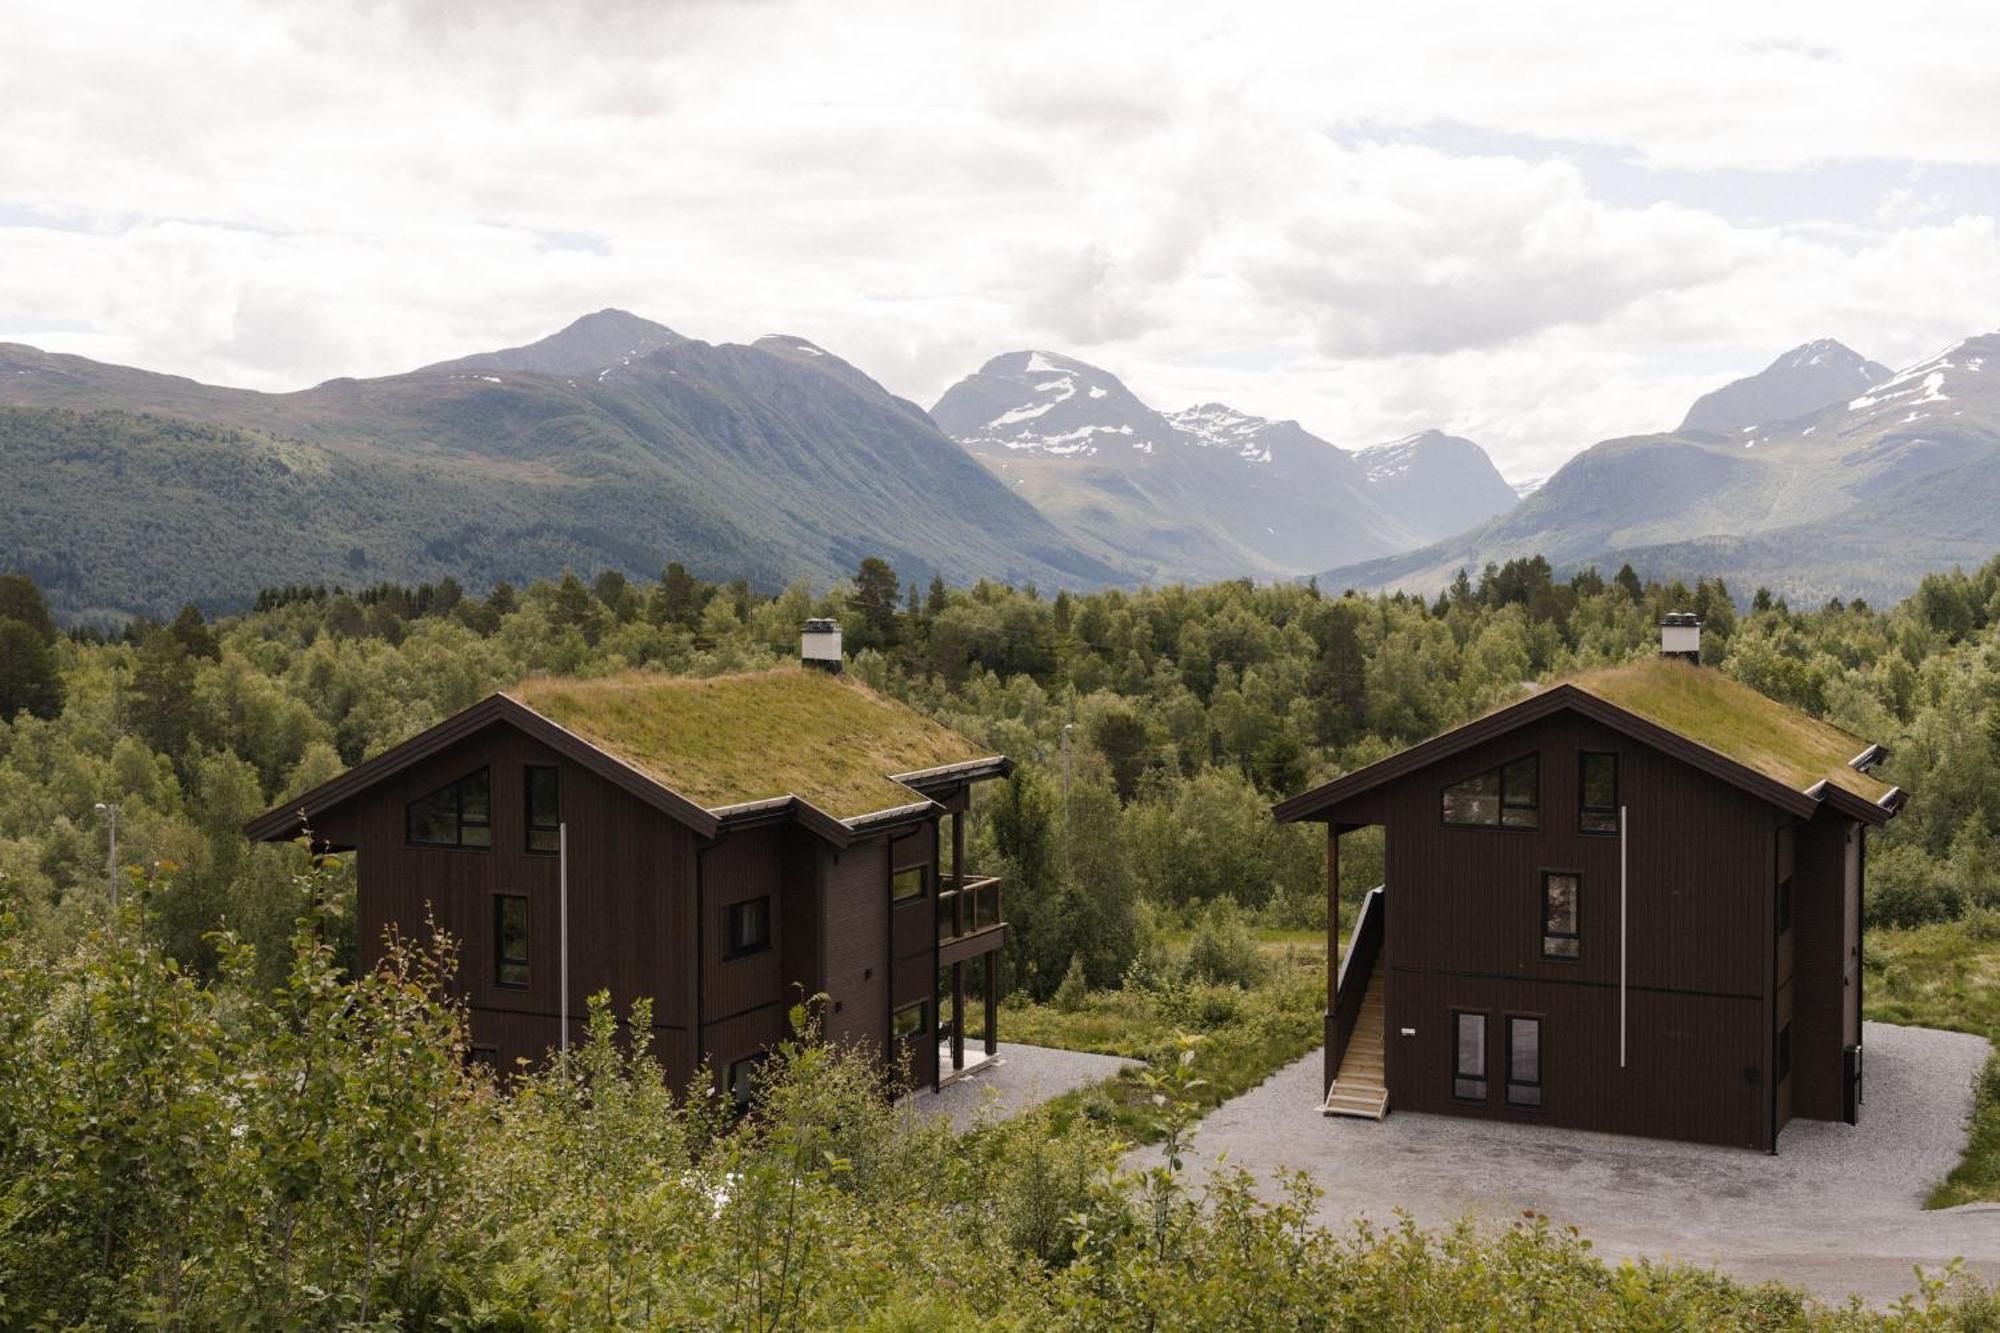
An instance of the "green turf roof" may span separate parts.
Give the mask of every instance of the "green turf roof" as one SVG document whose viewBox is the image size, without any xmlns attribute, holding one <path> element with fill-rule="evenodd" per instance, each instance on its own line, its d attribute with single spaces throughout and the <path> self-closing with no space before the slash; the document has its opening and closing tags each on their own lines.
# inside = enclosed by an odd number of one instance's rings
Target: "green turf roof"
<svg viewBox="0 0 2000 1333">
<path fill-rule="evenodd" d="M 1874 803 L 1891 790 L 1890 785 L 1849 766 L 1851 760 L 1869 747 L 1867 742 L 1835 726 L 1772 699 L 1714 669 L 1657 656 L 1623 666 L 1590 671 L 1563 681 L 1721 754 L 1753 770 L 1803 792 L 1824 779 Z"/>
<path fill-rule="evenodd" d="M 600 678 L 532 677 L 509 692 L 515 699 L 679 794 L 710 809 L 795 795 L 838 820 L 921 803 L 927 798 L 888 777 L 992 756 L 991 751 L 849 678 L 795 668 L 701 678 L 634 672 Z"/>
</svg>

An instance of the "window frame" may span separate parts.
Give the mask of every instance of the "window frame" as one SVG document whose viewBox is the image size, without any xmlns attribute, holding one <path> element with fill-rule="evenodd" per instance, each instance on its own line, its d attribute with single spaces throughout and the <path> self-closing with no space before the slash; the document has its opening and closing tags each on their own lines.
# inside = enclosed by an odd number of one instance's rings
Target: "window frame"
<svg viewBox="0 0 2000 1333">
<path fill-rule="evenodd" d="M 531 904 L 528 895 L 515 893 L 495 893 L 491 895 L 493 902 L 493 935 L 494 955 L 493 984 L 496 988 L 521 991 L 530 989 L 533 975 L 530 949 L 531 925 Z M 520 903 L 521 919 L 520 925 L 521 951 L 519 957 L 510 957 L 506 951 L 506 914 L 509 904 Z M 517 965 L 521 970 L 521 980 L 507 980 L 507 968 Z"/>
<path fill-rule="evenodd" d="M 525 852 L 535 855 L 557 855 L 561 849 L 561 787 L 560 766 L 551 764 L 531 764 L 523 766 L 523 811 L 524 823 L 523 844 Z M 535 817 L 534 786 L 536 773 L 548 773 L 555 785 L 555 803 L 556 817 L 554 824 L 537 824 Z M 535 846 L 537 833 L 552 835 L 550 846 L 542 847 Z"/>
<path fill-rule="evenodd" d="M 744 898 L 727 904 L 725 908 L 724 957 L 727 962 L 769 951 L 772 945 L 771 895 L 765 894 Z M 738 943 L 738 912 L 753 908 L 761 908 L 761 936 L 756 942 L 745 944 Z"/>
<path fill-rule="evenodd" d="M 487 852 L 493 851 L 493 823 L 491 765 L 481 766 L 405 802 L 405 846 L 428 850 L 457 850 Z M 414 812 L 417 805 L 450 791 L 453 796 L 454 837 L 452 841 L 424 839 L 416 836 Z M 486 816 L 484 820 L 468 821 L 465 816 L 464 787 L 483 776 L 486 784 Z M 466 828 L 484 829 L 486 836 L 484 843 L 465 841 Z"/>
<path fill-rule="evenodd" d="M 1451 1016 L 1451 1095 L 1454 1101 L 1485 1105 L 1491 1100 L 1491 1080 L 1488 1068 L 1490 1061 L 1490 1017 L 1487 1012 L 1454 1007 L 1450 1010 Z M 1479 1024 L 1479 1073 L 1469 1073 L 1461 1067 L 1460 1060 L 1464 1052 L 1461 1040 L 1461 1024 L 1464 1019 L 1476 1019 Z M 1476 1095 L 1460 1092 L 1461 1083 L 1477 1082 L 1481 1089 Z"/>
<path fill-rule="evenodd" d="M 1465 775 L 1438 788 L 1438 806 L 1440 823 L 1443 828 L 1458 830 L 1496 830 L 1520 833 L 1536 833 L 1540 831 L 1540 751 L 1528 751 L 1498 764 Z M 1447 797 L 1450 790 L 1493 774 L 1499 781 L 1494 821 L 1490 822 L 1453 819 L 1448 812 Z M 1525 763 L 1533 764 L 1533 775 L 1529 803 L 1511 801 L 1507 772 Z M 1508 810 L 1527 810 L 1533 815 L 1532 823 L 1507 823 Z"/>
<path fill-rule="evenodd" d="M 1581 872 L 1567 869 L 1544 868 L 1541 872 L 1541 934 L 1542 940 L 1541 955 L 1544 960 L 1572 963 L 1581 961 L 1581 917 L 1583 876 Z M 1558 878 L 1573 880 L 1575 887 L 1572 908 L 1572 930 L 1567 932 L 1551 929 L 1551 883 Z M 1573 941 L 1575 953 L 1567 954 L 1551 951 L 1551 941 Z"/>
<path fill-rule="evenodd" d="M 1620 755 L 1619 751 L 1589 750 L 1578 751 L 1578 800 L 1577 805 L 1578 831 L 1580 835 L 1596 837 L 1615 837 L 1620 835 L 1621 808 L 1620 803 Z M 1611 763 L 1612 804 L 1608 807 L 1587 804 L 1588 783 L 1586 777 L 1586 769 L 1592 759 L 1605 759 Z M 1609 817 L 1610 828 L 1592 828 L 1588 824 L 1592 816 Z"/>
<path fill-rule="evenodd" d="M 1520 1110 L 1537 1111 L 1545 1109 L 1547 1103 L 1546 1054 L 1546 1028 L 1543 1015 L 1538 1013 L 1504 1013 L 1502 1031 L 1504 1046 L 1504 1101 L 1508 1107 Z M 1514 1032 L 1515 1024 L 1533 1024 L 1535 1029 L 1535 1067 L 1533 1080 L 1516 1078 Z M 1533 1088 L 1534 1101 L 1519 1100 L 1516 1096 L 1516 1088 Z"/>
<path fill-rule="evenodd" d="M 758 1086 L 755 1081 L 768 1061 L 770 1053 L 767 1049 L 761 1049 L 729 1062 L 724 1071 L 722 1091 L 730 1098 L 733 1114 L 738 1118 L 746 1116 L 754 1106 Z M 737 1089 L 738 1071 L 747 1067 L 752 1081 L 747 1096 L 739 1096 Z"/>
<path fill-rule="evenodd" d="M 889 894 L 892 905 L 900 905 L 921 900 L 930 896 L 931 880 L 931 865 L 927 861 L 891 869 L 889 876 Z M 898 893 L 897 881 L 912 872 L 918 875 L 918 889 L 909 893 Z"/>
</svg>

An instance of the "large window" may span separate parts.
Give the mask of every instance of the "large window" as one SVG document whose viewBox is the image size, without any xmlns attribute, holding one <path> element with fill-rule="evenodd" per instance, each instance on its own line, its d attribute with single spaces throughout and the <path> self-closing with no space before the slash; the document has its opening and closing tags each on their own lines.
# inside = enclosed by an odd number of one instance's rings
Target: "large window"
<svg viewBox="0 0 2000 1333">
<path fill-rule="evenodd" d="M 1460 1099 L 1484 1101 L 1487 1096 L 1486 1057 L 1486 1037 L 1487 1019 L 1484 1013 L 1453 1011 L 1454 1035 L 1453 1096 Z"/>
<path fill-rule="evenodd" d="M 899 902 L 922 897 L 926 891 L 928 883 L 928 866 L 919 865 L 895 871 L 891 878 L 891 899 Z"/>
<path fill-rule="evenodd" d="M 559 770 L 551 766 L 530 766 L 525 769 L 525 809 L 526 849 L 531 852 L 552 853 L 560 849 L 560 803 Z"/>
<path fill-rule="evenodd" d="M 1530 755 L 1448 786 L 1443 790 L 1442 805 L 1443 821 L 1448 825 L 1468 827 L 1498 827 L 1533 830 L 1539 826 L 1538 756 Z"/>
<path fill-rule="evenodd" d="M 768 895 L 733 903 L 728 907 L 727 952 L 730 957 L 741 956 L 767 949 L 770 943 L 770 899 Z"/>
<path fill-rule="evenodd" d="M 1543 928 L 1542 951 L 1544 958 L 1574 960 L 1580 959 L 1580 876 L 1572 872 L 1551 872 L 1543 872 Z"/>
<path fill-rule="evenodd" d="M 1582 833 L 1616 835 L 1619 831 L 1618 782 L 1618 755 L 1610 752 L 1582 752 L 1579 764 L 1579 828 Z"/>
<path fill-rule="evenodd" d="M 442 847 L 491 848 L 492 841 L 489 772 L 483 768 L 408 804 L 406 811 L 407 839 L 413 844 Z"/>
<path fill-rule="evenodd" d="M 1507 1102 L 1512 1105 L 1526 1107 L 1540 1107 L 1543 1102 L 1541 1023 L 1540 1018 L 1508 1016 L 1506 1020 L 1507 1036 Z"/>
<path fill-rule="evenodd" d="M 528 898 L 517 895 L 496 895 L 495 900 L 495 983 L 502 987 L 523 988 L 529 985 Z"/>
</svg>

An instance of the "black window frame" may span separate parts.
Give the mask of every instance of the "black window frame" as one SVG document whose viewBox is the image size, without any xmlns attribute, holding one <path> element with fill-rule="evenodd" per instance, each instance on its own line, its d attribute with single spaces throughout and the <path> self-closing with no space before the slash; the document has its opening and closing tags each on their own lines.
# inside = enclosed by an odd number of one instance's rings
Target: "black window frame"
<svg viewBox="0 0 2000 1333">
<path fill-rule="evenodd" d="M 892 869 L 889 878 L 889 889 L 890 899 L 893 904 L 901 904 L 920 900 L 928 896 L 930 891 L 931 867 L 929 863 L 919 863 Z M 909 893 L 899 893 L 897 885 L 901 878 L 912 873 L 919 875 L 917 890 Z"/>
<path fill-rule="evenodd" d="M 1490 1063 L 1490 1018 L 1488 1012 L 1453 1008 L 1451 1012 L 1451 1093 L 1454 1100 L 1482 1104 L 1489 1102 L 1491 1081 L 1487 1070 Z M 1460 1063 L 1464 1048 L 1461 1038 L 1461 1024 L 1465 1019 L 1477 1019 L 1479 1026 L 1478 1052 L 1479 1066 L 1477 1073 L 1465 1070 Z M 1473 1082 L 1479 1084 L 1477 1093 L 1461 1091 L 1462 1087 Z"/>
<path fill-rule="evenodd" d="M 1567 869 L 1544 869 L 1541 873 L 1542 888 L 1541 901 L 1542 946 L 1541 955 L 1546 961 L 1581 962 L 1581 916 L 1583 876 L 1581 872 Z M 1551 887 L 1555 879 L 1570 879 L 1575 885 L 1571 911 L 1573 928 L 1566 932 L 1552 928 Z M 1574 953 L 1552 952 L 1552 943 L 1569 940 L 1574 946 Z"/>
<path fill-rule="evenodd" d="M 523 809 L 524 823 L 523 846 L 528 853 L 539 855 L 554 855 L 560 851 L 561 821 L 561 789 L 560 768 L 555 765 L 526 765 L 523 769 Z M 555 785 L 555 817 L 553 822 L 537 822 L 535 799 L 536 778 L 537 774 L 546 774 Z M 537 834 L 547 835 L 547 846 L 537 846 Z"/>
<path fill-rule="evenodd" d="M 892 1008 L 890 1018 L 890 1039 L 921 1040 L 929 1030 L 929 1018 L 930 1000 L 920 999 Z M 909 1033 L 898 1031 L 898 1021 L 903 1015 L 913 1011 L 917 1014 L 916 1025 Z"/>
<path fill-rule="evenodd" d="M 1586 836 L 1615 837 L 1620 833 L 1620 794 L 1619 753 L 1615 751 L 1581 750 L 1578 756 L 1578 832 Z M 1588 765 L 1594 760 L 1608 760 L 1611 766 L 1611 802 L 1609 806 L 1588 804 L 1589 784 L 1587 774 Z M 1609 820 L 1609 827 L 1592 827 L 1592 818 Z"/>
<path fill-rule="evenodd" d="M 1465 776 L 1439 788 L 1439 812 L 1442 826 L 1448 829 L 1502 830 L 1512 832 L 1540 832 L 1540 768 L 1538 751 L 1531 751 L 1494 766 Z M 1454 819 L 1449 812 L 1448 798 L 1453 789 L 1492 776 L 1497 782 L 1497 797 L 1492 821 Z M 1517 794 L 1510 785 L 1507 774 L 1525 764 L 1533 768 L 1525 801 L 1514 799 Z M 1528 811 L 1531 817 L 1530 823 L 1508 822 L 1508 811 Z"/>
<path fill-rule="evenodd" d="M 1504 1069 L 1505 1102 L 1510 1107 L 1526 1110 L 1540 1110 L 1546 1107 L 1546 1028 L 1542 1014 L 1509 1013 L 1503 1015 Z M 1533 1079 L 1518 1078 L 1516 1074 L 1514 1029 L 1517 1024 L 1532 1024 L 1535 1029 L 1535 1066 Z M 1517 1095 L 1516 1089 L 1533 1089 L 1533 1100 L 1525 1100 Z"/>
<path fill-rule="evenodd" d="M 730 1062 L 726 1067 L 724 1075 L 723 1092 L 730 1097 L 733 1114 L 739 1118 L 747 1115 L 754 1106 L 761 1072 L 769 1057 L 770 1051 L 761 1049 Z M 749 1080 L 747 1088 L 739 1092 L 738 1079 L 740 1071 L 746 1073 Z"/>
<path fill-rule="evenodd" d="M 732 960 L 750 956 L 767 951 L 772 947 L 771 895 L 766 894 L 730 902 L 725 909 L 725 959 Z M 761 927 L 755 940 L 745 943 L 739 941 L 739 921 L 751 918 L 752 909 L 757 909 L 756 918 Z"/>
<path fill-rule="evenodd" d="M 491 852 L 493 845 L 491 766 L 482 766 L 405 803 L 405 827 L 406 845 L 427 849 Z M 450 792 L 453 802 L 453 839 L 448 841 L 417 837 L 415 825 L 415 812 L 418 806 Z M 465 789 L 477 779 L 484 779 L 486 791 L 486 817 L 482 820 L 467 820 Z M 484 830 L 484 841 L 466 841 L 466 829 Z"/>
<path fill-rule="evenodd" d="M 531 945 L 531 905 L 527 894 L 495 893 L 493 897 L 494 986 L 501 989 L 525 990 L 530 988 L 532 979 Z M 507 923 L 505 917 L 509 904 L 520 904 L 521 919 L 520 924 L 521 952 L 517 957 L 507 954 Z M 508 980 L 509 967 L 519 967 L 519 980 Z"/>
</svg>

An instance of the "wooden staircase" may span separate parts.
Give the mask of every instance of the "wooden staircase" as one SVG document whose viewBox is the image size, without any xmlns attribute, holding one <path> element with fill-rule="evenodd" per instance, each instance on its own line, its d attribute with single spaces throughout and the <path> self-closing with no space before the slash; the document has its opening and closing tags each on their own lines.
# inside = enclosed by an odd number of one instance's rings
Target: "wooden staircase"
<svg viewBox="0 0 2000 1333">
<path fill-rule="evenodd" d="M 1387 968 L 1377 967 L 1369 978 L 1367 989 L 1337 1074 L 1329 1090 L 1323 1109 L 1324 1114 L 1354 1116 L 1381 1120 L 1388 1109 L 1384 1061 L 1384 1017 L 1383 978 Z"/>
</svg>

